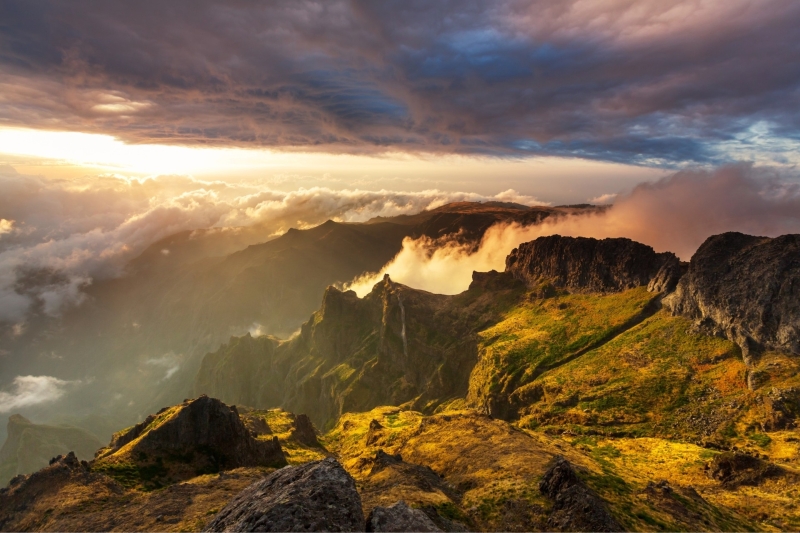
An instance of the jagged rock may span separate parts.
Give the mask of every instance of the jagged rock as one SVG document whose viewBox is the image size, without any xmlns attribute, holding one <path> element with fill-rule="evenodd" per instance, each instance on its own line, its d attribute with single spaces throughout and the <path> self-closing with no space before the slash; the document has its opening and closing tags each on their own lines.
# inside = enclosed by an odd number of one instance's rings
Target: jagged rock
<svg viewBox="0 0 800 533">
<path fill-rule="evenodd" d="M 754 486 L 760 484 L 764 479 L 782 474 L 782 470 L 777 466 L 752 455 L 736 451 L 737 452 L 724 452 L 715 456 L 710 463 L 706 464 L 706 473 L 709 478 L 719 481 L 725 488 L 732 489 L 742 485 L 749 485 Z"/>
<path fill-rule="evenodd" d="M 522 286 L 522 284 L 508 272 L 497 272 L 495 269 L 488 272 L 481 272 L 473 271 L 472 277 L 472 281 L 469 287 L 470 290 L 481 288 L 481 289 L 495 291 L 495 290 L 512 289 L 518 286 Z"/>
<path fill-rule="evenodd" d="M 512 251 L 506 259 L 506 271 L 530 287 L 534 287 L 545 281 L 551 281 L 555 286 L 574 291 L 602 292 L 617 292 L 646 285 L 652 291 L 670 291 L 681 276 L 681 264 L 673 253 L 656 253 L 651 247 L 623 238 L 602 239 L 564 237 L 555 235 L 524 243 Z"/>
<path fill-rule="evenodd" d="M 419 510 L 408 507 L 404 501 L 400 501 L 389 507 L 375 507 L 367 518 L 366 527 L 366 532 L 430 532 L 441 531 L 425 513 Z"/>
<path fill-rule="evenodd" d="M 204 457 L 218 468 L 234 468 L 244 466 L 283 466 L 287 462 L 276 436 L 271 440 L 260 440 L 253 438 L 241 420 L 235 407 L 230 407 L 217 399 L 202 396 L 194 400 L 187 401 L 180 405 L 176 412 L 163 414 L 163 420 L 158 416 L 151 418 L 148 426 L 137 425 L 129 431 L 134 437 L 124 434 L 118 436 L 112 441 L 112 445 L 137 441 L 127 452 L 134 461 L 140 456 L 153 457 L 169 456 Z M 99 460 L 114 454 L 118 450 L 112 446 Z"/>
<path fill-rule="evenodd" d="M 383 427 L 378 421 L 373 419 L 370 423 L 368 431 L 365 438 L 365 445 L 369 446 L 380 444 L 381 439 L 384 437 Z"/>
<path fill-rule="evenodd" d="M 309 417 L 305 414 L 301 414 L 296 416 L 292 433 L 292 437 L 299 442 L 308 446 L 319 446 L 316 431 Z"/>
<path fill-rule="evenodd" d="M 555 461 L 547 471 L 540 483 L 539 488 L 543 494 L 554 501 L 553 510 L 547 522 L 548 529 L 556 531 L 623 531 L 622 527 L 611 515 L 602 499 L 598 496 L 579 479 L 569 462 L 562 457 L 557 457 Z"/>
<path fill-rule="evenodd" d="M 794 387 L 784 389 L 780 389 L 773 387 L 768 395 L 763 398 L 764 417 L 761 421 L 762 430 L 766 432 L 779 430 L 792 429 L 796 427 L 796 419 L 800 413 L 800 388 Z"/>
<path fill-rule="evenodd" d="M 732 232 L 710 237 L 700 247 L 692 258 L 686 275 L 680 280 L 674 293 L 664 299 L 664 305 L 674 313 L 693 318 L 709 330 L 720 332 L 741 347 L 747 363 L 751 363 L 753 349 L 770 348 L 800 355 L 800 235 L 786 235 L 776 238 L 756 237 Z"/>
<path fill-rule="evenodd" d="M 364 529 L 364 519 L 360 498 L 353 479 L 334 458 L 327 459 L 281 469 L 252 485 L 233 498 L 207 526 L 206 531 L 359 531 Z"/>
</svg>

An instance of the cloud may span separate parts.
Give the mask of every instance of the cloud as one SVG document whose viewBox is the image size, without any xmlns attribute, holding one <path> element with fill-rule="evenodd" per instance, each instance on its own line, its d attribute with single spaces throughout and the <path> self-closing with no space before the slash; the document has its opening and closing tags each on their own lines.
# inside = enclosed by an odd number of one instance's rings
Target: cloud
<svg viewBox="0 0 800 533">
<path fill-rule="evenodd" d="M 594 204 L 607 204 L 612 202 L 619 195 L 616 193 L 606 193 L 590 199 L 589 198 L 588 202 Z"/>
<path fill-rule="evenodd" d="M 159 240 L 182 231 L 206 231 L 226 234 L 227 253 L 284 232 L 291 227 L 304 228 L 317 225 L 329 219 L 346 222 L 362 222 L 374 217 L 414 213 L 456 201 L 512 200 L 533 205 L 542 203 L 509 189 L 495 196 L 471 193 L 430 190 L 418 192 L 343 190 L 315 187 L 287 192 L 272 190 L 257 182 L 224 183 L 199 181 L 179 176 L 165 176 L 141 180 L 105 176 L 70 180 L 59 180 L 23 175 L 7 167 L 0 170 L 0 212 L 14 220 L 14 231 L 0 238 L 0 322 L 17 323 L 31 312 L 57 316 L 65 307 L 80 304 L 84 298 L 83 290 L 95 280 L 122 276 L 130 261 Z M 172 261 L 173 255 L 168 247 L 158 247 L 157 254 Z M 226 248 L 218 248 L 216 254 L 225 253 Z"/>
<path fill-rule="evenodd" d="M 19 409 L 53 401 L 60 399 L 66 392 L 67 387 L 78 382 L 62 380 L 51 376 L 17 376 L 13 381 L 10 392 L 0 391 L 0 413 L 7 413 Z"/>
<path fill-rule="evenodd" d="M 800 4 L 787 0 L 765 0 L 756 7 L 748 0 L 710 1 L 568 1 L 440 2 L 359 2 L 223 3 L 206 1 L 148 6 L 82 0 L 71 2 L 10 0 L 0 4 L 0 18 L 6 22 L 0 32 L 0 117 L 4 124 L 112 134 L 131 142 L 233 145 L 352 153 L 392 151 L 510 155 L 564 155 L 649 165 L 681 166 L 688 162 L 716 164 L 746 157 L 790 165 L 797 162 L 800 88 L 799 40 Z"/>
<path fill-rule="evenodd" d="M 176 373 L 181 369 L 180 360 L 181 358 L 173 353 L 169 353 L 160 357 L 147 359 L 145 362 L 146 365 L 158 367 L 165 369 L 165 373 L 160 381 L 167 381 Z"/>
<path fill-rule="evenodd" d="M 650 245 L 657 251 L 671 251 L 687 262 L 708 236 L 730 231 L 772 237 L 789 233 L 800 233 L 800 183 L 768 170 L 755 168 L 749 165 L 735 165 L 721 168 L 715 171 L 682 171 L 657 182 L 639 185 L 629 194 L 620 198 L 608 209 L 596 214 L 566 216 L 547 219 L 536 226 L 496 225 L 489 229 L 476 251 L 453 242 L 443 244 L 424 239 L 405 239 L 400 253 L 378 273 L 357 279 L 349 287 L 363 297 L 387 272 L 393 280 L 416 288 L 444 294 L 455 294 L 468 289 L 473 271 L 504 270 L 506 255 L 519 244 L 547 235 L 579 236 L 596 238 L 625 237 Z"/>
</svg>

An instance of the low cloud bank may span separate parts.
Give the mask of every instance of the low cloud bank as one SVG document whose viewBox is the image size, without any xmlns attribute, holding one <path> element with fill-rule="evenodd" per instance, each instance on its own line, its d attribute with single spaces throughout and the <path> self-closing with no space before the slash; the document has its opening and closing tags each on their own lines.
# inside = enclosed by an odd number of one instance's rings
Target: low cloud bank
<svg viewBox="0 0 800 533">
<path fill-rule="evenodd" d="M 292 227 L 303 228 L 317 225 L 329 219 L 347 222 L 361 222 L 373 217 L 414 213 L 456 201 L 512 201 L 531 205 L 542 203 L 511 190 L 488 196 L 471 193 L 430 190 L 419 192 L 336 190 L 318 187 L 287 192 L 273 190 L 259 182 L 205 182 L 179 176 L 163 176 L 153 179 L 139 180 L 104 176 L 73 180 L 56 180 L 20 174 L 8 166 L 0 168 L 0 211 L 3 217 L 0 221 L 0 323 L 20 323 L 32 311 L 57 316 L 65 306 L 79 304 L 84 297 L 83 289 L 94 280 L 120 276 L 129 261 L 157 241 L 180 231 L 210 229 L 235 232 L 242 227 L 256 228 L 242 245 L 261 242 Z"/>
<path fill-rule="evenodd" d="M 23 408 L 54 401 L 60 399 L 66 392 L 67 387 L 75 382 L 62 380 L 51 376 L 17 376 L 12 383 L 11 391 L 0 391 L 0 413 L 6 413 Z"/>
<path fill-rule="evenodd" d="M 579 236 L 596 238 L 625 237 L 650 245 L 657 251 L 671 251 L 687 262 L 703 241 L 711 235 L 732 231 L 771 237 L 789 233 L 800 233 L 800 183 L 789 181 L 770 171 L 746 165 L 733 165 L 712 172 L 696 171 L 680 172 L 657 182 L 639 185 L 629 194 L 619 198 L 612 207 L 600 213 L 552 218 L 537 226 L 499 225 L 489 229 L 475 253 L 453 242 L 443 245 L 425 239 L 405 241 L 401 252 L 377 274 L 360 278 L 348 286 L 362 296 L 368 293 L 374 284 L 387 274 L 395 281 L 417 288 L 443 294 L 456 294 L 468 288 L 473 271 L 504 270 L 505 256 L 518 244 L 549 235 Z"/>
</svg>

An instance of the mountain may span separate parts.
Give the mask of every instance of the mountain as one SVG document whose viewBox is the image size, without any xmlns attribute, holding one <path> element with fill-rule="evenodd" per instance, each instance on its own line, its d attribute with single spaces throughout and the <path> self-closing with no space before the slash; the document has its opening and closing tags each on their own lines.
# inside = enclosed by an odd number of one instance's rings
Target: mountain
<svg viewBox="0 0 800 533">
<path fill-rule="evenodd" d="M 59 318 L 44 316 L 32 317 L 21 335 L 2 337 L 0 349 L 14 354 L 0 370 L 0 382 L 10 383 L 16 375 L 49 375 L 82 383 L 58 404 L 29 409 L 25 414 L 38 419 L 100 415 L 115 418 L 120 424 L 130 423 L 161 405 L 178 403 L 189 392 L 202 356 L 232 337 L 250 331 L 288 337 L 318 308 L 328 285 L 346 282 L 366 272 L 377 271 L 400 251 L 404 237 L 454 238 L 476 244 L 486 229 L 499 221 L 534 223 L 554 214 L 581 213 L 588 209 L 558 208 L 528 208 L 520 205 L 457 203 L 414 215 L 357 223 L 327 222 L 311 229 L 291 230 L 280 236 L 259 235 L 255 228 L 177 233 L 154 244 L 128 265 L 124 276 L 95 282 L 85 288 L 86 301 Z"/>
<path fill-rule="evenodd" d="M 47 465 L 50 459 L 73 450 L 80 459 L 90 459 L 101 444 L 97 437 L 81 428 L 65 425 L 55 425 L 35 424 L 20 415 L 13 415 L 8 419 L 7 437 L 0 451 L 0 486 L 4 486 L 13 477 L 34 472 Z"/>
<path fill-rule="evenodd" d="M 428 413 L 458 405 L 478 409 L 493 416 L 537 426 L 577 424 L 605 434 L 676 436 L 725 443 L 733 433 L 793 426 L 798 409 L 797 360 L 787 351 L 766 350 L 758 360 L 745 361 L 737 344 L 705 333 L 690 315 L 673 314 L 661 306 L 666 292 L 696 275 L 672 254 L 656 254 L 651 248 L 625 239 L 596 240 L 555 236 L 526 243 L 508 256 L 506 273 L 476 274 L 471 289 L 457 296 L 441 296 L 411 289 L 385 278 L 364 298 L 329 287 L 320 308 L 293 339 L 282 341 L 269 337 L 238 337 L 205 357 L 195 380 L 195 393 L 206 393 L 233 402 L 263 407 L 278 406 L 309 413 L 316 424 L 327 428 L 343 413 L 367 410 L 380 405 L 398 405 Z M 796 270 L 773 267 L 777 287 L 797 284 Z M 753 315 L 772 321 L 773 301 L 752 304 Z M 791 248 L 771 255 L 776 266 L 793 257 Z M 755 396 L 747 389 L 753 375 L 760 376 Z"/>
</svg>

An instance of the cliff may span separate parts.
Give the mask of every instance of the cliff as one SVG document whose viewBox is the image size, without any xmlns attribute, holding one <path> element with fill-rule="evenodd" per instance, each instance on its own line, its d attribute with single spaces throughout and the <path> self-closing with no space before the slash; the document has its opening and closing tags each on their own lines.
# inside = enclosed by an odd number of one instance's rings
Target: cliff
<svg viewBox="0 0 800 533">
<path fill-rule="evenodd" d="M 681 275 L 681 263 L 673 253 L 656 253 L 651 247 L 623 238 L 598 239 L 565 237 L 554 235 L 524 243 L 510 253 L 506 260 L 506 271 L 531 287 L 543 282 L 549 282 L 558 287 L 577 292 L 618 292 L 641 286 L 647 286 L 653 292 L 671 291 Z"/>
<path fill-rule="evenodd" d="M 720 333 L 740 346 L 747 362 L 752 363 L 753 355 L 766 348 L 800 355 L 800 235 L 786 235 L 775 238 L 756 237 L 737 233 L 726 233 L 710 237 L 705 241 L 691 259 L 687 273 L 677 285 L 675 292 L 664 300 L 664 305 L 674 313 L 693 319 L 711 333 Z"/>
</svg>

